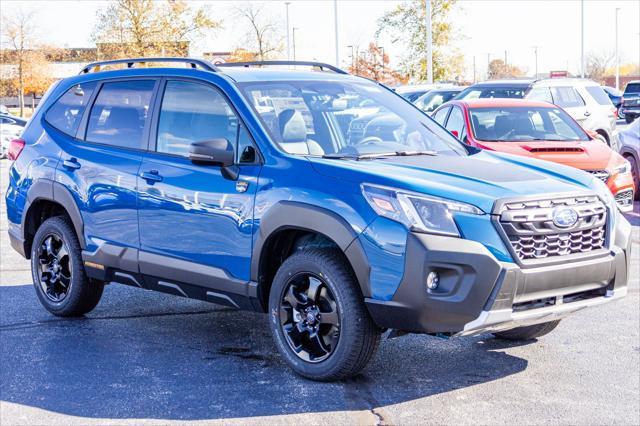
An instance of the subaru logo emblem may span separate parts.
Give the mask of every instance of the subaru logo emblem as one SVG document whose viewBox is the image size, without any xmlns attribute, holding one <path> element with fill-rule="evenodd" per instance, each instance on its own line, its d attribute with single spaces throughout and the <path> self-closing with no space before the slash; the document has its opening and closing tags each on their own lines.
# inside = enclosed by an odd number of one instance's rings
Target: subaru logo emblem
<svg viewBox="0 0 640 426">
<path fill-rule="evenodd" d="M 567 228 L 571 227 L 577 223 L 578 219 L 578 213 L 574 209 L 570 208 L 558 208 L 553 211 L 553 223 L 558 227 L 563 228 Z"/>
</svg>

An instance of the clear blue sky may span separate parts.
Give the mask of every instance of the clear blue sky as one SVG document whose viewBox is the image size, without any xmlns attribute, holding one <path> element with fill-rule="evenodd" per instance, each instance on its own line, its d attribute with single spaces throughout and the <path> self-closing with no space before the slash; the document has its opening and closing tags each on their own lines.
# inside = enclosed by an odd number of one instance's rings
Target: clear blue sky
<svg viewBox="0 0 640 426">
<path fill-rule="evenodd" d="M 539 46 L 539 71 L 568 69 L 577 72 L 580 61 L 580 0 L 460 0 L 452 15 L 456 36 L 455 44 L 465 55 L 468 75 L 472 74 L 472 62 L 475 55 L 479 77 L 486 71 L 487 55 L 503 58 L 506 49 L 509 62 L 525 68 L 532 73 L 534 68 L 533 46 Z M 107 2 L 87 0 L 27 1 L 1 0 L 0 13 L 9 13 L 16 8 L 37 9 L 41 36 L 49 42 L 61 46 L 79 47 L 91 45 L 90 35 L 98 8 L 104 7 Z M 616 7 L 622 8 L 619 15 L 619 46 L 622 62 L 640 62 L 640 0 L 586 0 L 585 5 L 585 51 L 614 51 L 614 15 Z M 291 26 L 297 27 L 296 36 L 298 59 L 315 59 L 330 62 L 334 61 L 333 0 L 291 0 L 290 11 Z M 386 11 L 397 5 L 398 1 L 338 0 L 341 59 L 343 65 L 349 63 L 349 45 L 366 46 L 373 37 L 376 27 L 376 20 Z M 196 1 L 197 5 L 207 4 L 215 17 L 223 20 L 225 28 L 196 42 L 193 54 L 214 50 L 229 50 L 242 45 L 242 30 L 232 18 L 233 1 Z M 264 1 L 267 12 L 281 23 L 284 32 L 284 1 Z M 396 63 L 403 46 L 384 38 L 378 41 L 391 56 L 392 64 Z"/>
</svg>

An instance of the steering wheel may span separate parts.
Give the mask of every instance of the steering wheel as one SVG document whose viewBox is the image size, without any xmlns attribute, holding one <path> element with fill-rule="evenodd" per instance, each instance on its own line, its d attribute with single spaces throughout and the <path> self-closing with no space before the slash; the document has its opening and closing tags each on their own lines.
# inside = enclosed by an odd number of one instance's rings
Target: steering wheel
<svg viewBox="0 0 640 426">
<path fill-rule="evenodd" d="M 374 136 L 368 136 L 357 142 L 355 145 L 359 146 L 361 145 L 365 146 L 368 145 L 372 145 L 380 143 L 383 143 L 383 140 L 381 138 Z"/>
</svg>

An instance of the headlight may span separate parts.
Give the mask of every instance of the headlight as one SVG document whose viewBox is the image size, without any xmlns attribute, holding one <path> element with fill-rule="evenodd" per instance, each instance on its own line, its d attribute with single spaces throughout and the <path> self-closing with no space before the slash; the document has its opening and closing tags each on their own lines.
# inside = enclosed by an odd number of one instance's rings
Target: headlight
<svg viewBox="0 0 640 426">
<path fill-rule="evenodd" d="M 404 224 L 409 230 L 452 236 L 460 236 L 458 229 L 454 221 L 452 213 L 457 212 L 480 215 L 485 214 L 482 210 L 472 205 L 432 196 L 386 187 L 368 184 L 362 184 L 362 192 L 371 207 L 380 215 Z"/>
<path fill-rule="evenodd" d="M 621 165 L 617 166 L 613 169 L 613 174 L 626 174 L 631 172 L 631 166 L 629 161 L 625 160 Z"/>
</svg>

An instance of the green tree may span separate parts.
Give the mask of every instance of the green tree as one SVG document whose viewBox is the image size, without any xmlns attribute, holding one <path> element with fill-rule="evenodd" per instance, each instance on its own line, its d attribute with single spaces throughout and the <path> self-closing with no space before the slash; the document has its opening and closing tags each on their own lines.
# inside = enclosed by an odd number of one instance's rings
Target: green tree
<svg viewBox="0 0 640 426">
<path fill-rule="evenodd" d="M 425 0 L 412 0 L 401 4 L 385 14 L 379 19 L 377 34 L 387 34 L 393 39 L 402 42 L 406 47 L 405 52 L 401 59 L 400 65 L 403 73 L 408 75 L 413 80 L 427 80 Z M 431 11 L 433 38 L 433 72 L 434 80 L 453 80 L 459 77 L 463 71 L 462 55 L 450 46 L 452 35 L 452 26 L 449 20 L 450 13 L 457 0 L 431 0 L 432 7 Z"/>
<path fill-rule="evenodd" d="M 141 56 L 184 56 L 188 55 L 189 42 L 209 30 L 214 30 L 220 28 L 222 22 L 211 19 L 207 7 L 191 8 L 186 1 L 176 0 L 118 0 L 112 2 L 106 7 L 98 11 L 95 27 L 92 36 L 97 45 L 101 59 Z"/>
</svg>

